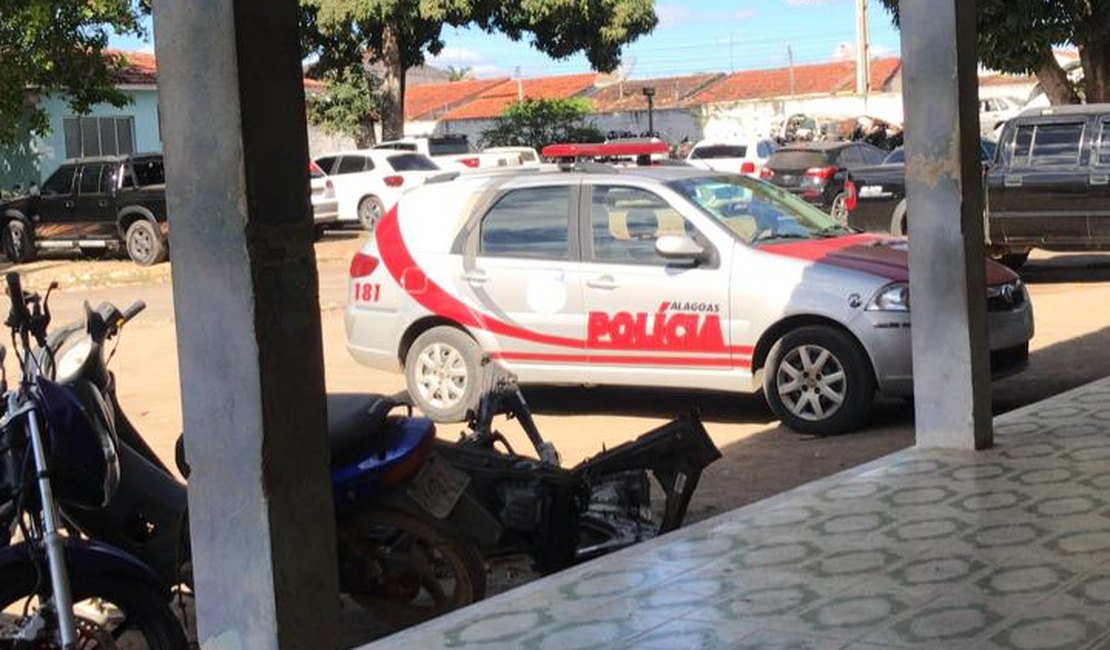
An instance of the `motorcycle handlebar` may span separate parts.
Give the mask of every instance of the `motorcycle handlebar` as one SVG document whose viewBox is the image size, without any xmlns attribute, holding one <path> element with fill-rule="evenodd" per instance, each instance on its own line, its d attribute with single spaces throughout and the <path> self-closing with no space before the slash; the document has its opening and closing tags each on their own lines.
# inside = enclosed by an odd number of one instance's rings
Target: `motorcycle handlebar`
<svg viewBox="0 0 1110 650">
<path fill-rule="evenodd" d="M 120 326 L 128 322 L 144 310 L 147 306 L 145 302 L 139 299 L 128 307 L 122 312 Z"/>
</svg>

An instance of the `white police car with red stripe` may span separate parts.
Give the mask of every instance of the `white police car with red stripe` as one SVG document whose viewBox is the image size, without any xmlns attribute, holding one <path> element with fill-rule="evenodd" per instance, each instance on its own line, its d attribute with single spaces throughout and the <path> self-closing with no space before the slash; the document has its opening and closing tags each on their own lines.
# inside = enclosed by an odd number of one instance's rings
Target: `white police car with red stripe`
<svg viewBox="0 0 1110 650">
<path fill-rule="evenodd" d="M 761 390 L 783 423 L 798 431 L 825 434 L 854 430 L 864 423 L 876 390 L 893 395 L 912 395 L 907 254 L 904 240 L 856 234 L 800 199 L 759 180 L 683 167 L 612 167 L 577 165 L 526 172 L 465 176 L 431 183 L 406 193 L 351 264 L 346 324 L 349 351 L 360 362 L 378 368 L 405 371 L 409 391 L 422 412 L 440 421 L 459 421 L 475 403 L 481 386 L 481 357 L 486 353 L 516 373 L 522 383 L 675 387 L 753 393 Z M 1017 276 L 998 264 L 987 262 L 989 338 L 995 375 L 1018 371 L 1026 365 L 1034 321 L 1028 295 Z"/>
</svg>

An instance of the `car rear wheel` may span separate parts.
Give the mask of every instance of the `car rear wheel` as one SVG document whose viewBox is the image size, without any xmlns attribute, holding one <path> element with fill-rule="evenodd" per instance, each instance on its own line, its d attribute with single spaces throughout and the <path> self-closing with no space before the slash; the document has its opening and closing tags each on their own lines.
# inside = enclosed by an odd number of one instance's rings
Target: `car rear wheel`
<svg viewBox="0 0 1110 650">
<path fill-rule="evenodd" d="M 358 207 L 358 216 L 360 225 L 366 230 L 373 231 L 385 211 L 383 202 L 376 196 L 367 196 L 362 199 Z"/>
<path fill-rule="evenodd" d="M 11 263 L 22 263 L 32 261 L 35 257 L 36 252 L 32 233 L 24 222 L 17 219 L 12 219 L 7 222 L 2 233 L 2 243 L 3 252 Z"/>
<path fill-rule="evenodd" d="M 406 355 L 405 373 L 408 390 L 418 408 L 427 416 L 438 422 L 459 422 L 464 420 L 468 409 L 472 408 L 478 401 L 481 385 L 481 351 L 476 341 L 464 332 L 453 327 L 441 326 L 426 331 L 416 339 Z"/>
<path fill-rule="evenodd" d="M 827 326 L 805 326 L 787 333 L 771 349 L 764 375 L 764 392 L 768 403 L 784 425 L 798 432 L 822 435 L 830 435 L 851 431 L 862 425 L 868 414 L 875 390 L 875 381 L 869 360 L 859 344 L 848 334 Z"/>
<path fill-rule="evenodd" d="M 847 203 L 848 197 L 847 193 L 841 192 L 835 196 L 831 204 L 829 211 L 830 216 L 834 218 L 837 222 L 843 225 L 847 225 L 849 216 L 849 211 L 847 207 Z"/>
<path fill-rule="evenodd" d="M 140 219 L 129 226 L 125 238 L 126 250 L 131 260 L 142 266 L 147 266 L 159 263 L 165 260 L 167 255 L 167 249 L 165 243 L 152 223 L 144 219 Z"/>
</svg>

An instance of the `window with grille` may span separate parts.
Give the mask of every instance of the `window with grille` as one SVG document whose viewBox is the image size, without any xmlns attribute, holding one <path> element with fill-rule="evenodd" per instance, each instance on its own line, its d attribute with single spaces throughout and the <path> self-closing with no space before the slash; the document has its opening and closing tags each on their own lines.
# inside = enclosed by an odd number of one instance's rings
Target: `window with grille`
<svg viewBox="0 0 1110 650">
<path fill-rule="evenodd" d="M 64 138 L 67 158 L 128 154 L 134 152 L 134 118 L 130 116 L 117 116 L 115 117 L 70 117 L 64 119 Z"/>
</svg>

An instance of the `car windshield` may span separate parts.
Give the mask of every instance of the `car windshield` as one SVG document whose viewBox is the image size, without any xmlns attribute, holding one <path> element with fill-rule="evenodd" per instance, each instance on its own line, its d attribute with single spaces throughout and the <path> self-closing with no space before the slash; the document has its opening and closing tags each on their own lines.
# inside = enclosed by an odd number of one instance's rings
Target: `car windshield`
<svg viewBox="0 0 1110 650">
<path fill-rule="evenodd" d="M 723 226 L 746 245 L 758 245 L 786 240 L 825 238 L 850 234 L 855 231 L 842 225 L 830 216 L 788 192 L 763 182 L 737 175 L 721 175 L 682 179 L 669 182 L 669 186 Z"/>
</svg>

